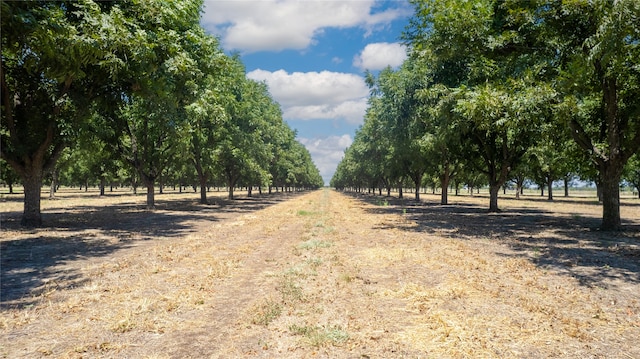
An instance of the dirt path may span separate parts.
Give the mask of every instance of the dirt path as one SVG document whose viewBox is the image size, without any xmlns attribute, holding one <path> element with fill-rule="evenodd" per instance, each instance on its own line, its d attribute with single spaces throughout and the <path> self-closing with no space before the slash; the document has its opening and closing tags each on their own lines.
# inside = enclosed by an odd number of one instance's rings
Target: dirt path
<svg viewBox="0 0 640 359">
<path fill-rule="evenodd" d="M 214 219 L 199 212 L 198 219 L 183 213 L 162 212 L 163 219 L 185 216 L 169 225 L 156 218 L 156 231 L 147 235 L 137 233 L 127 241 L 106 230 L 56 231 L 61 240 L 100 240 L 104 248 L 102 255 L 80 255 L 58 259 L 47 266 L 47 279 L 32 287 L 32 296 L 5 298 L 0 316 L 0 355 L 9 358 L 55 357 L 228 358 L 242 357 L 283 358 L 491 357 L 640 358 L 640 260 L 637 237 L 595 238 L 593 234 L 566 226 L 562 219 L 542 213 L 517 216 L 490 217 L 469 207 L 451 208 L 373 198 L 357 198 L 323 189 L 252 211 L 239 211 Z M 35 237 L 30 253 L 52 240 L 54 234 L 30 233 L 29 238 Z M 25 266 L 10 272 L 3 268 L 3 280 L 26 277 L 30 270 Z M 18 250 L 17 241 L 3 246 L 3 261 L 7 262 L 8 250 Z"/>
</svg>

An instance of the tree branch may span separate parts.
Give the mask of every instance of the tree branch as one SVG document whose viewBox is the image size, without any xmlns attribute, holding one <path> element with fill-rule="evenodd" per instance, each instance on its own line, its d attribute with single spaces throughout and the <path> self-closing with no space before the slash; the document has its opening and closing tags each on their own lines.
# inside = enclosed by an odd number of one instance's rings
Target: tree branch
<svg viewBox="0 0 640 359">
<path fill-rule="evenodd" d="M 591 140 L 584 129 L 578 121 L 574 119 L 570 119 L 569 126 L 571 130 L 571 136 L 579 146 L 590 153 L 593 153 L 595 156 L 595 160 L 599 163 L 606 160 L 606 158 L 602 152 L 594 146 Z"/>
</svg>

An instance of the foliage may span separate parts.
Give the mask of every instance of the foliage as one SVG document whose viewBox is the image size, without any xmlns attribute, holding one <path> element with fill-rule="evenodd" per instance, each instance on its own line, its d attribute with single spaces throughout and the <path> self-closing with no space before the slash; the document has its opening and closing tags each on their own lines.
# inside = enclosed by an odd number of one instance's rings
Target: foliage
<svg viewBox="0 0 640 359">
<path fill-rule="evenodd" d="M 401 191 L 406 177 L 416 178 L 416 164 L 426 164 L 424 182 L 434 186 L 439 177 L 443 194 L 441 203 L 445 204 L 449 180 L 475 187 L 485 181 L 489 183 L 491 211 L 498 211 L 498 190 L 514 177 L 522 185 L 526 175 L 551 186 L 552 181 L 578 173 L 597 182 L 603 205 L 603 230 L 620 228 L 619 185 L 625 164 L 640 148 L 640 88 L 638 82 L 640 67 L 640 6 L 637 1 L 595 2 L 499 1 L 412 0 L 415 12 L 403 36 L 409 50 L 409 57 L 399 70 L 384 69 L 377 77 L 367 74 L 372 93 L 365 122 L 339 165 L 331 184 L 339 188 L 352 187 L 358 190 L 364 186 L 372 187 L 381 183 L 386 170 Z M 568 144 L 569 133 L 575 144 Z"/>
<path fill-rule="evenodd" d="M 275 173 L 285 168 L 300 170 L 286 179 L 288 186 L 320 186 L 319 174 L 306 150 L 294 140 L 295 135 L 282 120 L 279 107 L 271 98 L 265 85 L 246 79 L 242 65 L 237 58 L 225 55 L 216 38 L 206 35 L 199 23 L 203 4 L 202 0 L 172 1 L 149 0 L 124 2 L 83 0 L 79 1 L 2 2 L 2 111 L 0 156 L 20 177 L 25 189 L 24 225 L 41 225 L 40 189 L 44 177 L 55 168 L 66 182 L 108 181 L 128 177 L 135 189 L 140 180 L 147 189 L 147 206 L 154 207 L 154 184 L 168 180 L 193 184 L 195 171 L 201 186 L 202 202 L 206 203 L 205 187 L 220 177 L 233 178 L 232 187 L 240 180 L 252 185 L 271 185 Z M 294 149 L 295 157 L 287 157 L 288 149 Z"/>
</svg>

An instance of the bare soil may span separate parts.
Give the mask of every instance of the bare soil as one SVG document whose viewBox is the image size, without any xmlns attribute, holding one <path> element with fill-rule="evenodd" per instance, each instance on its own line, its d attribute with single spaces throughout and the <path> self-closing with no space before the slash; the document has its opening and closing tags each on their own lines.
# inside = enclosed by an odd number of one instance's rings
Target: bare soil
<svg viewBox="0 0 640 359">
<path fill-rule="evenodd" d="M 53 200 L 42 200 L 46 229 L 21 229 L 18 224 L 21 209 L 20 196 L 3 195 L 0 199 L 2 227 L 0 242 L 0 357 L 11 358 L 426 358 L 640 358 L 640 199 L 625 199 L 621 208 L 627 230 L 615 234 L 597 231 L 601 207 L 590 198 L 569 198 L 548 202 L 529 195 L 523 200 L 501 198 L 502 213 L 488 214 L 486 197 L 450 196 L 451 205 L 441 207 L 438 196 L 424 195 L 422 201 L 367 195 L 346 194 L 326 189 L 313 192 L 264 195 L 230 202 L 212 193 L 210 206 L 197 204 L 198 194 L 169 193 L 157 196 L 158 209 L 144 210 L 144 196 L 121 193 L 98 197 L 96 193 L 65 191 Z"/>
</svg>

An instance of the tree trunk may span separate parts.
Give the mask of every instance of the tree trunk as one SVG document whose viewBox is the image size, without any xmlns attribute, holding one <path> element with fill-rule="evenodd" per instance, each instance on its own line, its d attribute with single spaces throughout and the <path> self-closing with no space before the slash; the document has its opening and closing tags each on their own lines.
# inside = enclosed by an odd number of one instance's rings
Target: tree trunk
<svg viewBox="0 0 640 359">
<path fill-rule="evenodd" d="M 415 182 L 415 199 L 416 201 L 420 201 L 420 185 L 421 179 L 420 179 L 416 181 Z"/>
<path fill-rule="evenodd" d="M 399 198 L 402 199 L 403 197 L 403 189 L 401 185 L 399 188 Z"/>
<path fill-rule="evenodd" d="M 441 178 L 441 189 L 442 187 L 441 196 L 441 205 L 448 205 L 448 190 L 450 179 L 449 167 L 446 165 L 442 174 Z"/>
<path fill-rule="evenodd" d="M 233 200 L 234 198 L 234 190 L 233 186 L 229 186 L 228 189 L 228 198 L 229 200 Z"/>
<path fill-rule="evenodd" d="M 248 186 L 247 189 L 248 197 L 252 197 L 252 194 L 253 186 Z"/>
<path fill-rule="evenodd" d="M 491 184 L 490 187 L 490 203 L 489 212 L 499 212 L 498 203 L 498 196 L 500 188 L 500 184 Z"/>
<path fill-rule="evenodd" d="M 548 198 L 546 198 L 550 201 L 553 201 L 553 180 L 550 174 L 547 178 L 548 196 Z"/>
<path fill-rule="evenodd" d="M 569 197 L 569 179 L 565 177 L 564 180 L 564 197 Z"/>
<path fill-rule="evenodd" d="M 42 226 L 42 219 L 40 206 L 42 181 L 42 175 L 38 173 L 39 174 L 31 174 L 23 178 L 24 196 L 24 208 L 21 225 L 27 227 L 37 227 Z"/>
<path fill-rule="evenodd" d="M 612 163 L 607 163 L 607 165 L 601 167 L 601 175 L 600 184 L 598 187 L 601 191 L 601 198 L 603 206 L 603 215 L 601 227 L 602 230 L 617 230 L 621 229 L 620 202 L 620 195 L 619 186 L 621 174 L 621 170 L 617 170 L 616 166 Z"/>
<path fill-rule="evenodd" d="M 596 188 L 597 197 L 599 202 L 602 203 L 603 201 L 602 183 L 599 180 L 595 182 Z"/>
<path fill-rule="evenodd" d="M 146 208 L 149 209 L 153 209 L 155 206 L 155 185 L 154 187 L 155 181 L 152 179 L 148 178 L 144 180 L 144 181 L 147 188 L 147 193 Z"/>
<path fill-rule="evenodd" d="M 516 192 L 515 197 L 516 199 L 520 199 L 522 194 L 523 194 L 523 187 L 525 179 L 524 176 L 518 176 L 516 179 Z"/>
<path fill-rule="evenodd" d="M 51 174 L 52 174 L 51 184 L 49 194 L 49 198 L 54 198 L 55 196 L 56 189 L 57 183 L 57 171 L 54 169 Z"/>
<path fill-rule="evenodd" d="M 207 190 L 206 185 L 207 181 L 206 177 L 202 177 L 201 175 L 200 180 L 200 204 L 207 204 Z"/>
</svg>

